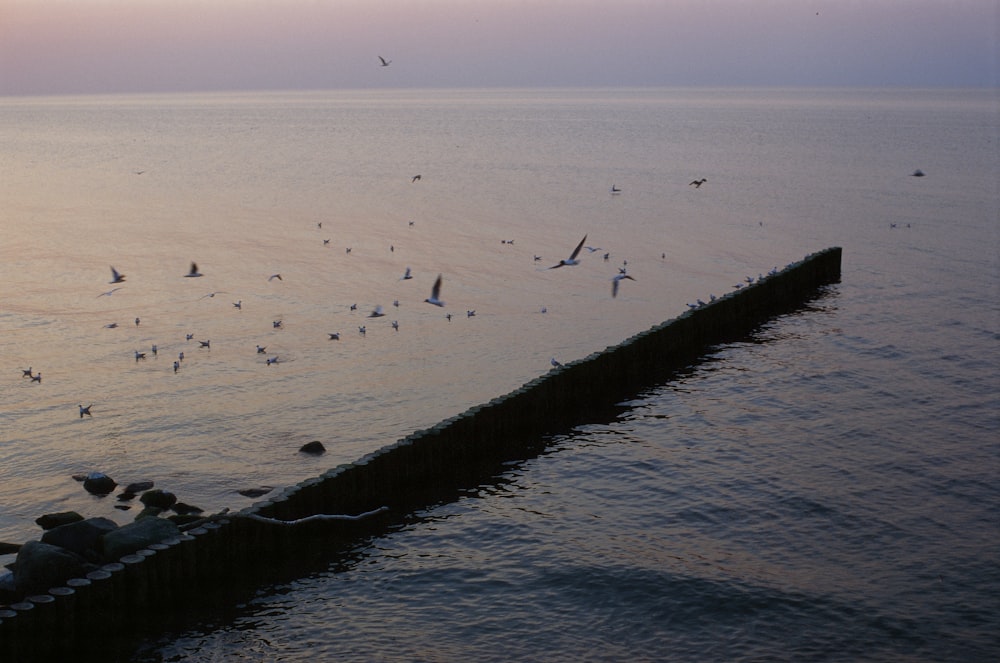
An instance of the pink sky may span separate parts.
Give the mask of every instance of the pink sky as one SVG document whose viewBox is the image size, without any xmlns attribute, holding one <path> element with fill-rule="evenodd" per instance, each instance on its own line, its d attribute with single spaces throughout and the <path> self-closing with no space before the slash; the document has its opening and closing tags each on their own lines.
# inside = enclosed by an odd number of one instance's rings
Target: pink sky
<svg viewBox="0 0 1000 663">
<path fill-rule="evenodd" d="M 481 0 L 0 0 L 0 95 L 388 87 L 545 86 L 997 86 L 999 4 L 990 0 Z M 378 54 L 393 60 L 389 68 L 378 67 Z"/>
</svg>

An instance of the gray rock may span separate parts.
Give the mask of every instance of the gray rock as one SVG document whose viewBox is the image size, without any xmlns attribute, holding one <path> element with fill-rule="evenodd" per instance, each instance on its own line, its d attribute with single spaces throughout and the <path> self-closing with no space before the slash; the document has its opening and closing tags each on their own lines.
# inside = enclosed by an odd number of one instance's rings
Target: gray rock
<svg viewBox="0 0 1000 663">
<path fill-rule="evenodd" d="M 178 536 L 181 532 L 175 524 L 162 518 L 145 517 L 106 533 L 102 539 L 104 559 L 108 561 L 115 561 L 121 557 L 168 538 Z"/>
<path fill-rule="evenodd" d="M 300 447 L 299 451 L 303 453 L 318 455 L 325 453 L 326 449 L 322 443 L 318 441 L 312 441 Z"/>
<path fill-rule="evenodd" d="M 168 509 L 176 503 L 177 499 L 173 493 L 160 489 L 154 489 L 146 492 L 141 495 L 140 500 L 145 506 L 152 507 L 156 507 L 162 509 Z"/>
<path fill-rule="evenodd" d="M 100 554 L 100 540 L 107 533 L 118 528 L 117 523 L 106 518 L 96 517 L 63 525 L 49 530 L 42 535 L 41 542 L 58 546 L 75 553 L 89 560 L 98 561 Z"/>
<path fill-rule="evenodd" d="M 116 486 L 116 482 L 106 475 L 100 472 L 92 472 L 86 476 L 83 482 L 84 488 L 89 492 L 96 495 L 106 495 L 112 492 Z"/>
<path fill-rule="evenodd" d="M 68 511 L 42 515 L 34 521 L 44 530 L 49 530 L 62 525 L 83 520 L 83 516 L 74 511 Z"/>
<path fill-rule="evenodd" d="M 14 569 L 14 580 L 17 591 L 21 593 L 34 593 L 45 592 L 51 587 L 61 585 L 67 579 L 85 575 L 89 567 L 84 559 L 78 555 L 61 547 L 37 541 L 29 541 L 23 545 L 17 556 Z"/>
</svg>

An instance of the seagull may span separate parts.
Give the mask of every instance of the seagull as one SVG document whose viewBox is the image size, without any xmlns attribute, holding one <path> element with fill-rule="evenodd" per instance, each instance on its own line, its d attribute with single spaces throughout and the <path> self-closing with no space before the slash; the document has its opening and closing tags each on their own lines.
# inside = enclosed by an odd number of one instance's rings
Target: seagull
<svg viewBox="0 0 1000 663">
<path fill-rule="evenodd" d="M 410 267 L 406 267 L 405 272 L 401 280 L 407 280 L 412 279 L 411 269 Z"/>
<path fill-rule="evenodd" d="M 367 316 L 372 318 L 376 317 L 381 317 L 385 315 L 383 311 L 383 307 L 380 305 L 376 305 L 375 309 Z"/>
<path fill-rule="evenodd" d="M 125 281 L 125 275 L 120 273 L 112 266 L 110 267 L 112 274 L 112 280 L 108 283 L 115 284 L 121 283 Z"/>
<path fill-rule="evenodd" d="M 399 300 L 397 299 L 396 298 L 393 302 L 393 306 L 398 308 L 399 306 Z"/>
<path fill-rule="evenodd" d="M 240 300 L 238 301 L 233 303 L 234 308 L 241 310 L 242 308 L 242 300 Z"/>
<path fill-rule="evenodd" d="M 178 371 L 180 366 L 180 362 L 178 361 L 174 361 L 173 364 L 173 370 L 175 374 Z"/>
<path fill-rule="evenodd" d="M 549 269 L 558 268 L 564 266 L 571 266 L 579 264 L 579 262 L 576 258 L 584 244 L 587 237 L 587 234 L 584 237 L 576 247 L 568 259 L 563 259 L 558 264 L 551 267 Z"/>
<path fill-rule="evenodd" d="M 450 322 L 452 318 L 452 317 L 451 313 L 447 313 L 445 317 Z"/>
<path fill-rule="evenodd" d="M 23 374 L 22 377 L 33 377 L 32 368 L 30 367 L 27 369 L 21 369 Z"/>
<path fill-rule="evenodd" d="M 382 67 L 387 67 L 391 64 L 391 60 L 387 60 L 381 56 L 378 56 Z"/>
<path fill-rule="evenodd" d="M 121 287 L 118 287 L 105 292 L 104 292 L 97 296 L 98 298 L 102 296 L 110 296 L 115 292 L 122 289 Z"/>
<path fill-rule="evenodd" d="M 359 333 L 363 335 L 366 334 L 366 327 L 364 326 L 359 326 Z"/>
<path fill-rule="evenodd" d="M 92 417 L 91 411 L 92 404 L 86 407 L 81 404 L 77 407 L 79 407 L 79 415 L 82 419 L 84 415 Z"/>
<path fill-rule="evenodd" d="M 277 320 L 272 322 L 272 327 L 275 328 L 282 328 L 282 320 Z"/>
<path fill-rule="evenodd" d="M 259 354 L 263 354 L 266 352 L 266 348 L 263 346 L 257 345 L 256 348 L 256 352 Z"/>
<path fill-rule="evenodd" d="M 442 276 L 439 274 L 432 288 L 432 292 L 429 298 L 428 298 L 423 301 L 441 307 L 445 304 L 440 298 L 440 293 L 442 281 Z"/>
<path fill-rule="evenodd" d="M 596 247 L 586 246 L 584 248 L 589 251 L 588 252 L 592 253 L 594 252 L 604 250 L 600 247 Z"/>
<path fill-rule="evenodd" d="M 205 340 L 207 341 L 199 341 L 199 347 L 202 348 L 206 348 L 210 349 L 210 340 Z"/>
<path fill-rule="evenodd" d="M 277 356 L 273 358 L 267 358 L 266 361 L 266 365 L 270 366 L 269 365 L 278 363 L 278 358 Z"/>
<path fill-rule="evenodd" d="M 330 239 L 323 239 L 323 245 L 329 245 L 330 241 Z"/>
<path fill-rule="evenodd" d="M 146 353 L 138 352 L 140 351 L 134 351 L 136 363 L 137 361 L 146 359 Z"/>
<path fill-rule="evenodd" d="M 328 333 L 329 337 L 329 340 L 340 340 L 340 334 L 341 333 L 338 332 L 334 333 Z"/>
<path fill-rule="evenodd" d="M 612 280 L 612 298 L 616 297 L 618 292 L 620 281 L 625 280 L 623 279 L 635 280 L 634 278 L 627 274 L 622 273 L 615 276 Z"/>
<path fill-rule="evenodd" d="M 158 350 L 158 348 L 156 344 L 153 344 L 151 347 L 151 351 L 154 356 L 157 356 Z"/>
<path fill-rule="evenodd" d="M 562 366 L 562 364 L 553 357 L 549 360 L 552 366 L 557 368 Z"/>
<path fill-rule="evenodd" d="M 689 183 L 689 186 L 695 186 L 695 188 L 700 188 L 700 186 L 706 182 L 707 182 L 707 178 L 702 178 L 699 180 L 695 180 Z"/>
<path fill-rule="evenodd" d="M 140 318 L 138 317 L 136 317 L 134 321 L 135 325 L 138 326 L 140 325 Z"/>
<path fill-rule="evenodd" d="M 118 327 L 118 323 L 110 323 L 104 326 L 104 327 L 109 329 L 113 329 Z"/>
<path fill-rule="evenodd" d="M 194 262 L 192 262 L 189 271 L 184 277 L 201 277 L 202 275 L 198 270 L 197 264 Z"/>
<path fill-rule="evenodd" d="M 40 383 L 41 381 L 41 373 L 39 372 L 31 376 L 31 382 L 35 382 Z"/>
<path fill-rule="evenodd" d="M 268 277 L 268 281 L 275 279 L 280 280 L 278 281 L 283 280 L 281 275 L 279 272 Z"/>
<path fill-rule="evenodd" d="M 617 194 L 621 192 L 621 189 L 617 187 L 617 186 L 613 184 L 610 192 L 613 194 Z"/>
<path fill-rule="evenodd" d="M 411 183 L 421 180 L 421 175 L 419 174 L 415 175 L 414 175 L 411 180 Z"/>
<path fill-rule="evenodd" d="M 476 315 L 476 311 L 474 310 L 467 310 L 467 317 L 473 317 Z"/>
<path fill-rule="evenodd" d="M 399 327 L 399 325 L 398 321 L 393 321 L 391 324 L 392 328 L 397 331 L 398 331 Z"/>
<path fill-rule="evenodd" d="M 183 351 L 179 353 L 178 357 L 178 361 L 183 361 L 185 357 L 185 355 Z"/>
<path fill-rule="evenodd" d="M 350 305 L 350 311 L 354 311 L 357 310 L 357 305 L 356 303 Z"/>
</svg>

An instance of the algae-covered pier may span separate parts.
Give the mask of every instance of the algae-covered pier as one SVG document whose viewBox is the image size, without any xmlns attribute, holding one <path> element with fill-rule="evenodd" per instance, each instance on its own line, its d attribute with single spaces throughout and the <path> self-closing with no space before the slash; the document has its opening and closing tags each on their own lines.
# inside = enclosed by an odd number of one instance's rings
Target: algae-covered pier
<svg viewBox="0 0 1000 663">
<path fill-rule="evenodd" d="M 117 549 L 116 556 L 83 577 L 68 577 L 57 586 L 38 590 L 0 609 L 0 661 L 36 660 L 73 655 L 125 632 L 150 629 L 191 605 L 241 593 L 321 547 L 327 556 L 399 522 L 409 513 L 450 498 L 459 490 L 476 486 L 502 470 L 502 463 L 531 457 L 544 443 L 544 435 L 561 431 L 661 381 L 695 361 L 714 345 L 744 337 L 771 316 L 795 309 L 815 295 L 818 287 L 840 281 L 842 249 L 835 247 L 814 254 L 604 350 L 553 369 L 517 389 L 349 463 L 285 489 L 278 495 L 240 511 L 212 516 L 187 531 L 177 531 L 135 550 Z"/>
</svg>

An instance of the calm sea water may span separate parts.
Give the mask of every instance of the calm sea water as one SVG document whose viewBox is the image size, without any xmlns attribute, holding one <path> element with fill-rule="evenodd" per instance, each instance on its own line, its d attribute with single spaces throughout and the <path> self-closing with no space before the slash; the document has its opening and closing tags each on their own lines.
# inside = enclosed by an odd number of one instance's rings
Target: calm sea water
<svg viewBox="0 0 1000 663">
<path fill-rule="evenodd" d="M 123 483 L 148 479 L 209 511 L 248 505 L 238 489 L 295 483 L 508 391 L 549 369 L 549 358 L 577 359 L 684 311 L 686 304 L 830 245 L 844 246 L 843 280 L 796 314 L 776 319 L 744 342 L 717 348 L 682 376 L 635 396 L 614 420 L 585 421 L 492 483 L 415 516 L 406 526 L 293 583 L 263 588 L 255 599 L 141 646 L 134 660 L 994 660 L 1000 653 L 1000 457 L 998 108 L 996 91 L 844 90 L 427 90 L 291 94 L 7 99 L 0 101 L 0 357 L 0 541 L 38 537 L 35 516 L 68 509 L 127 522 L 135 513 L 86 494 L 71 475 L 98 469 Z M 582 265 L 548 271 L 587 235 Z M 612 299 L 610 280 L 626 262 L 632 280 Z M 444 309 L 422 303 L 440 272 Z M 297 447 L 318 438 L 329 451 L 319 458 L 301 456 Z M 110 264 L 127 276 L 112 295 L 110 280 Z M 39 384 L 21 376 L 28 367 L 44 376 Z M 183 278 L 193 260 L 205 276 Z M 77 405 L 92 405 L 93 418 L 80 418 Z"/>
</svg>

